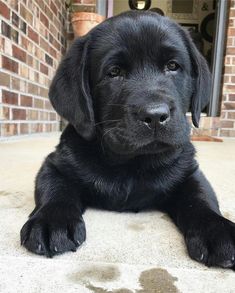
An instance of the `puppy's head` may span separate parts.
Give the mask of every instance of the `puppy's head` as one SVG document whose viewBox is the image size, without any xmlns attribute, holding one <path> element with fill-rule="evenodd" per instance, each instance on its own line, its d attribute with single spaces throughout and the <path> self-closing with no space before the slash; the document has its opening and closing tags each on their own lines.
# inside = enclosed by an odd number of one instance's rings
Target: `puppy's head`
<svg viewBox="0 0 235 293">
<path fill-rule="evenodd" d="M 90 140 L 96 137 L 100 138 L 105 145 L 113 151 L 120 154 L 136 154 L 157 152 L 166 146 L 178 146 L 189 140 L 189 128 L 185 114 L 190 109 L 193 122 L 197 128 L 199 122 L 201 110 L 207 105 L 210 93 L 210 74 L 206 62 L 197 50 L 188 34 L 178 25 L 167 18 L 148 12 L 128 12 L 107 20 L 94 29 L 84 37 L 76 40 L 60 65 L 51 86 L 49 96 L 54 107 L 61 116 L 68 120 L 85 139 Z"/>
</svg>

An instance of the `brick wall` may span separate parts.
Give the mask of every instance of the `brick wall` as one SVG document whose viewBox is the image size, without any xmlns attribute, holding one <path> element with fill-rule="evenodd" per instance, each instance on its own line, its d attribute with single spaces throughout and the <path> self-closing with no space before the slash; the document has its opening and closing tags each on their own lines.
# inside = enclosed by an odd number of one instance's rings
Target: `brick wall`
<svg viewBox="0 0 235 293">
<path fill-rule="evenodd" d="M 235 137 L 235 1 L 228 0 L 230 3 L 228 14 L 229 12 L 229 18 L 227 32 L 227 37 L 225 54 L 224 63 L 224 73 L 222 81 L 223 85 L 222 87 L 221 108 L 221 112 L 220 117 L 202 117 L 199 129 L 193 129 L 193 133 L 198 133 L 204 135 L 208 135 L 224 137 Z"/>
<path fill-rule="evenodd" d="M 223 91 L 221 113 L 220 126 L 219 124 L 220 130 L 217 134 L 221 136 L 235 137 L 235 2 L 234 0 L 230 2 L 229 19 L 227 34 L 227 43 L 226 48 L 225 63 L 223 83 Z"/>
<path fill-rule="evenodd" d="M 40 132 L 49 132 L 59 130 L 60 119 L 53 109 L 48 99 L 48 88 L 60 60 L 66 49 L 66 36 L 67 14 L 64 0 L 0 0 L 0 137 Z"/>
</svg>

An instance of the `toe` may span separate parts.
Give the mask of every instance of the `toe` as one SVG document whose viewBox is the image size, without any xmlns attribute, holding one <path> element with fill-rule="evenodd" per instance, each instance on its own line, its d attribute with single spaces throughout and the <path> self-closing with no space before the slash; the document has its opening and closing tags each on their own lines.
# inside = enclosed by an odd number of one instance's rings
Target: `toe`
<svg viewBox="0 0 235 293">
<path fill-rule="evenodd" d="M 207 263 L 208 251 L 206 244 L 202 239 L 201 237 L 197 236 L 193 236 L 189 238 L 186 238 L 186 243 L 189 254 L 191 258 L 197 261 L 203 263 Z"/>
<path fill-rule="evenodd" d="M 55 255 L 60 254 L 67 251 L 75 251 L 77 247 L 73 241 L 69 239 L 67 234 L 68 234 L 66 229 L 59 229 L 55 230 L 51 230 L 50 234 L 49 245 L 50 251 L 52 255 Z"/>
<path fill-rule="evenodd" d="M 42 255 L 47 255 L 48 253 L 46 243 L 46 237 L 45 232 L 41 224 L 37 223 L 35 223 L 32 221 L 28 221 L 23 227 L 21 231 L 21 242 L 23 246 L 24 246 L 30 251 L 37 254 Z"/>
</svg>

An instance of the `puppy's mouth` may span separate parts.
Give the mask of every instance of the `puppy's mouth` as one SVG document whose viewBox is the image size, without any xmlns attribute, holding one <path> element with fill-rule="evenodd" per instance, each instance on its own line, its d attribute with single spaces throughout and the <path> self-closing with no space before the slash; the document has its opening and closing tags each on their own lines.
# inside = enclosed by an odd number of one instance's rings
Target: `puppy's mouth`
<svg viewBox="0 0 235 293">
<path fill-rule="evenodd" d="M 152 129 L 147 126 L 143 125 L 133 128 L 124 128 L 117 125 L 116 126 L 105 129 L 102 136 L 101 141 L 102 146 L 109 148 L 113 152 L 121 155 L 134 154 L 132 155 L 147 154 L 153 154 L 160 153 L 173 148 L 177 146 L 178 148 L 179 143 L 176 144 L 169 136 L 167 140 L 167 136 L 170 135 L 166 133 L 164 137 L 161 132 L 158 128 Z"/>
</svg>

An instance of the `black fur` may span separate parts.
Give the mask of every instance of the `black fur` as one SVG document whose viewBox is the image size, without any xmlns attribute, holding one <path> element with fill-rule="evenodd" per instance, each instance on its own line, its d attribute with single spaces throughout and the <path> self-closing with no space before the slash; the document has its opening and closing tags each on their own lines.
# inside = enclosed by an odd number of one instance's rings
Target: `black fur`
<svg viewBox="0 0 235 293">
<path fill-rule="evenodd" d="M 116 211 L 140 211 L 144 209 L 159 209 L 168 213 L 184 235 L 189 254 L 192 258 L 209 266 L 233 267 L 235 262 L 235 224 L 224 218 L 220 213 L 216 197 L 211 187 L 199 169 L 194 157 L 195 151 L 189 139 L 189 127 L 185 114 L 190 109 L 192 113 L 193 123 L 198 126 L 201 111 L 207 104 L 210 92 L 210 74 L 206 63 L 192 42 L 188 34 L 179 26 L 167 18 L 148 12 L 129 12 L 107 20 L 95 28 L 85 36 L 76 40 L 59 67 L 50 89 L 50 99 L 57 112 L 71 123 L 64 130 L 56 150 L 47 157 L 36 178 L 35 199 L 36 207 L 21 231 L 21 241 L 26 248 L 34 253 L 52 256 L 70 250 L 74 251 L 85 240 L 86 234 L 82 215 L 86 208 L 90 206 Z"/>
</svg>

